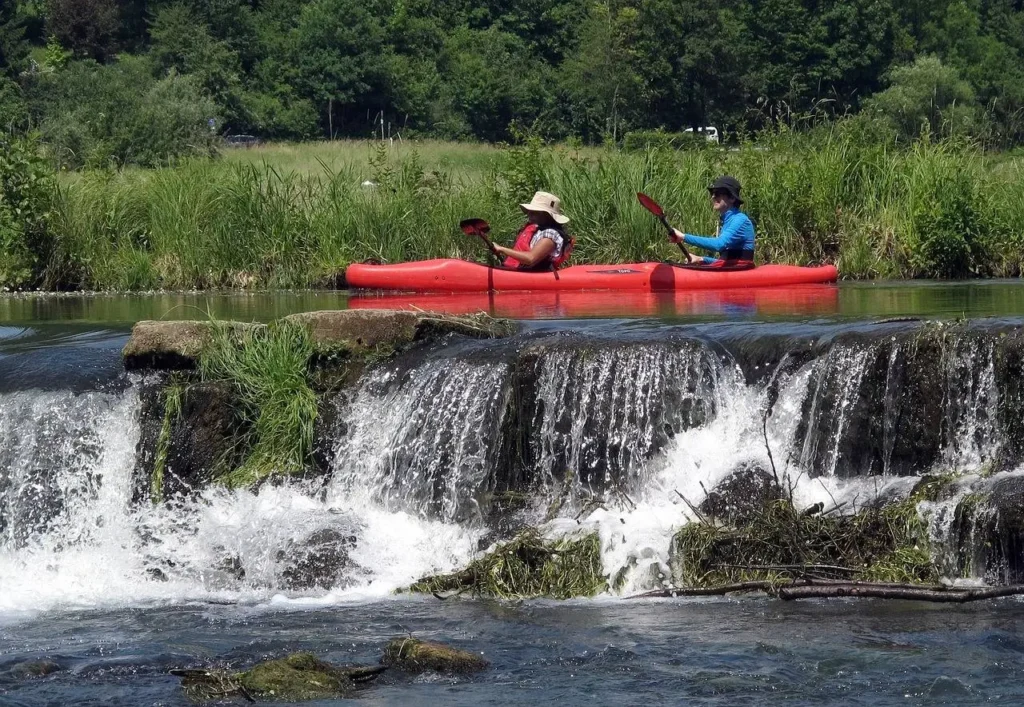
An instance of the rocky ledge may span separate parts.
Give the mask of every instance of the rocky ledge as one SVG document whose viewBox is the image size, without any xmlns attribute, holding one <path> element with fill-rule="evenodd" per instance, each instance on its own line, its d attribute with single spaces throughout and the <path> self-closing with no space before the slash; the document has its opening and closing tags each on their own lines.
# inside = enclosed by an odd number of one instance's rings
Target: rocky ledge
<svg viewBox="0 0 1024 707">
<path fill-rule="evenodd" d="M 309 330 L 318 354 L 354 354 L 392 353 L 419 342 L 430 342 L 452 333 L 477 338 L 501 338 L 515 333 L 516 325 L 508 320 L 495 319 L 485 315 L 454 316 L 434 313 L 385 310 L 327 310 L 294 314 L 283 319 L 287 322 L 304 326 Z M 131 336 L 123 351 L 124 366 L 128 369 L 180 370 L 195 368 L 201 353 L 211 339 L 215 327 L 227 326 L 232 335 L 266 326 L 252 323 L 200 321 L 140 321 L 133 328 Z"/>
</svg>

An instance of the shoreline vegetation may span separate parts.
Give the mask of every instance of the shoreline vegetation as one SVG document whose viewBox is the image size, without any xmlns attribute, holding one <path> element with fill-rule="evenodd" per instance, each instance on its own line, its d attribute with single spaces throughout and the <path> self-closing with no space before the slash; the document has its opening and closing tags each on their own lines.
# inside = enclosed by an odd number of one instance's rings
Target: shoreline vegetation
<svg viewBox="0 0 1024 707">
<path fill-rule="evenodd" d="M 337 142 L 278 145 L 226 151 L 221 159 L 188 161 L 158 169 L 90 170 L 48 178 L 26 149 L 19 158 L 32 168 L 19 191 L 34 221 L 0 239 L 0 287 L 6 289 L 125 291 L 225 288 L 319 288 L 340 286 L 345 266 L 355 261 L 391 262 L 448 257 L 487 262 L 480 245 L 457 230 L 458 220 L 471 216 L 487 218 L 497 234 L 511 238 L 523 218 L 516 205 L 540 188 L 562 197 L 577 241 L 573 263 L 616 263 L 671 259 L 676 255 L 651 217 L 636 204 L 636 191 L 650 192 L 687 231 L 712 233 L 715 226 L 705 187 L 719 173 L 734 173 L 744 184 L 745 209 L 758 225 L 758 262 L 836 263 L 843 279 L 1015 277 L 1024 269 L 1024 159 L 1003 153 L 987 153 L 969 140 L 922 138 L 900 147 L 864 138 L 851 118 L 806 132 L 773 132 L 731 148 L 648 146 L 640 150 L 543 144 L 537 137 L 501 147 L 439 142 Z"/>
</svg>

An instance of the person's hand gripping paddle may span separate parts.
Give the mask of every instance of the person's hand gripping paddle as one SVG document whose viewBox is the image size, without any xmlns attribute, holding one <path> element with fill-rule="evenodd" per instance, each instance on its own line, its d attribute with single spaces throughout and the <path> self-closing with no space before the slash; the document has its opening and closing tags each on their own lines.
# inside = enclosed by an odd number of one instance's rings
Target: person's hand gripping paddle
<svg viewBox="0 0 1024 707">
<path fill-rule="evenodd" d="M 645 194 L 641 193 L 637 193 L 637 197 L 641 205 L 660 220 L 667 230 L 670 239 L 677 244 L 686 259 L 688 265 L 690 261 L 690 255 L 681 240 L 675 240 L 673 227 L 669 223 L 665 215 L 663 208 L 654 200 Z"/>
<path fill-rule="evenodd" d="M 461 221 L 459 225 L 462 231 L 468 236 L 475 237 L 479 237 L 489 249 L 492 255 L 500 261 L 500 255 L 489 238 L 490 226 L 487 221 L 477 218 L 469 218 Z"/>
</svg>

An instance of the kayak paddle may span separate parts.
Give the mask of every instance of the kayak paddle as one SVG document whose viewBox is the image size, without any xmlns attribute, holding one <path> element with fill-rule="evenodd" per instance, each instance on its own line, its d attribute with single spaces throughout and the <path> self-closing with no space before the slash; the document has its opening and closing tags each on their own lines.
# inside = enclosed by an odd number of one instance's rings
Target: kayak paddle
<svg viewBox="0 0 1024 707">
<path fill-rule="evenodd" d="M 495 248 L 494 244 L 489 239 L 490 226 L 486 220 L 478 218 L 469 218 L 461 221 L 459 225 L 461 229 L 466 235 L 480 238 L 485 244 L 493 255 L 500 258 L 500 255 Z"/>
<path fill-rule="evenodd" d="M 669 223 L 665 215 L 663 208 L 654 200 L 645 194 L 637 192 L 637 198 L 642 206 L 658 218 L 663 223 L 669 234 L 670 240 L 674 240 L 673 228 Z M 690 257 L 689 253 L 682 242 L 678 241 L 676 243 L 689 263 Z"/>
</svg>

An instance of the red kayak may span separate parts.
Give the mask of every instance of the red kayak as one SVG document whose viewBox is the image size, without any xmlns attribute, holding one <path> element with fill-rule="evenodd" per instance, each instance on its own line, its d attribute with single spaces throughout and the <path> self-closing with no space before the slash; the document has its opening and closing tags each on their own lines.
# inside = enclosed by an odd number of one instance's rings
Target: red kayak
<svg viewBox="0 0 1024 707">
<path fill-rule="evenodd" d="M 745 270 L 723 270 L 701 269 L 668 263 L 640 263 L 616 265 L 578 265 L 551 272 L 525 272 L 513 269 L 496 268 L 457 259 L 438 259 L 389 265 L 352 264 L 347 269 L 345 274 L 348 287 L 415 292 L 560 291 L 578 290 L 618 290 L 660 292 L 713 289 L 783 286 L 835 282 L 838 276 L 837 269 L 831 265 L 808 267 L 784 265 L 763 265 Z"/>
</svg>

